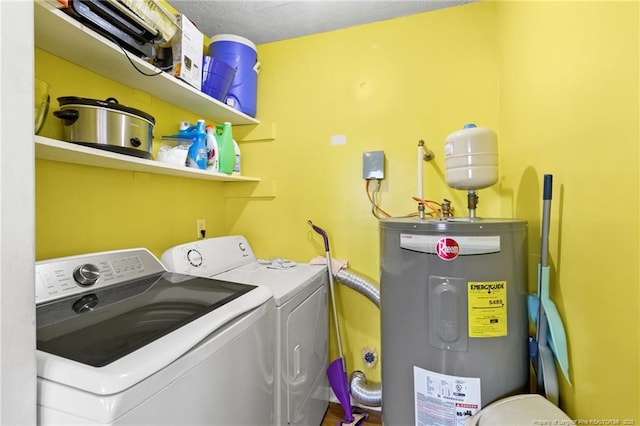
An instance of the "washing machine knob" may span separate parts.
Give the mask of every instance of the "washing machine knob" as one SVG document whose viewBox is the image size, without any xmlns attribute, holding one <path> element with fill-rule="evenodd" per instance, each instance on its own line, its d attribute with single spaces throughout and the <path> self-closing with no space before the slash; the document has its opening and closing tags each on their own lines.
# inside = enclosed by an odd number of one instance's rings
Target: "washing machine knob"
<svg viewBox="0 0 640 426">
<path fill-rule="evenodd" d="M 83 264 L 74 269 L 73 276 L 77 283 L 83 286 L 87 286 L 92 285 L 97 281 L 100 276 L 100 272 L 98 267 L 93 264 Z"/>
<path fill-rule="evenodd" d="M 98 305 L 99 301 L 97 295 L 93 294 L 89 294 L 82 297 L 78 300 L 72 305 L 72 309 L 77 313 L 81 313 L 91 311 Z"/>
</svg>

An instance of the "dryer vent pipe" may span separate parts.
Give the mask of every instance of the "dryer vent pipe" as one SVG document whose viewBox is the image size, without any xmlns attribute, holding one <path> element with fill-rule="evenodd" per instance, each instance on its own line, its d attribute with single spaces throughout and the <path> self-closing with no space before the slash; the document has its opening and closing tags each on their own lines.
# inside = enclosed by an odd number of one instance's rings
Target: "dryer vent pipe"
<svg viewBox="0 0 640 426">
<path fill-rule="evenodd" d="M 352 397 L 358 402 L 364 405 L 374 407 L 380 407 L 382 401 L 381 384 L 371 384 L 367 382 L 365 374 L 360 371 L 354 371 L 351 376 L 350 383 L 350 392 Z M 336 280 L 340 283 L 362 294 L 375 304 L 379 309 L 380 305 L 380 294 L 378 288 L 367 279 L 345 269 L 341 269 L 335 275 Z"/>
</svg>

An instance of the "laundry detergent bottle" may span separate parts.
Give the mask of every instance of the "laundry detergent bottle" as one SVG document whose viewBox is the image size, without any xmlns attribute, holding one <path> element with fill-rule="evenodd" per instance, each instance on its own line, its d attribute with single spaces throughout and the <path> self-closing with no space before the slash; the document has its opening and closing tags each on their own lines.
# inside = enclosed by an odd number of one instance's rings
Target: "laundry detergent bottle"
<svg viewBox="0 0 640 426">
<path fill-rule="evenodd" d="M 204 170 L 208 169 L 207 168 L 208 159 L 205 126 L 205 120 L 199 119 L 193 132 L 194 140 L 188 151 L 187 160 L 187 166 L 194 168 L 198 168 Z"/>
<path fill-rule="evenodd" d="M 222 125 L 216 125 L 216 134 L 218 145 L 219 157 L 218 161 L 219 167 L 219 172 L 227 174 L 232 174 L 235 164 L 236 158 L 233 140 L 232 129 L 231 123 L 226 122 Z"/>
<path fill-rule="evenodd" d="M 207 170 L 213 172 L 219 172 L 219 152 L 217 140 L 216 135 L 216 130 L 215 126 L 211 125 L 206 125 L 206 136 L 208 157 L 208 161 Z"/>
</svg>

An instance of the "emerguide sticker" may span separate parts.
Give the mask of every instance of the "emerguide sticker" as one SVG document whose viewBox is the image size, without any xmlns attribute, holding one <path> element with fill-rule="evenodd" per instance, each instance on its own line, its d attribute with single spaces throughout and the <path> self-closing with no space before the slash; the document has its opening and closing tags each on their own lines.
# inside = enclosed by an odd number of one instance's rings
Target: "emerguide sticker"
<svg viewBox="0 0 640 426">
<path fill-rule="evenodd" d="M 488 282 L 468 282 L 468 319 L 469 337 L 477 338 L 496 337 L 507 336 L 507 281 L 490 281 Z"/>
</svg>

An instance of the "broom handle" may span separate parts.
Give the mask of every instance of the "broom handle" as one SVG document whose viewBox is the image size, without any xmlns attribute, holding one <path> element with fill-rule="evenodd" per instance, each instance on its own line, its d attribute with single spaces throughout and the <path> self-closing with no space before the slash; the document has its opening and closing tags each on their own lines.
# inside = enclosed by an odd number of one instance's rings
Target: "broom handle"
<svg viewBox="0 0 640 426">
<path fill-rule="evenodd" d="M 333 274 L 331 266 L 331 260 L 329 252 L 327 250 L 326 254 L 328 271 L 329 273 L 329 279 L 332 307 L 334 319 L 334 325 L 336 330 L 336 334 L 339 356 L 341 358 L 343 358 L 343 353 L 341 344 L 341 340 L 338 321 L 336 306 L 335 298 L 334 293 L 335 293 L 334 289 Z"/>
<path fill-rule="evenodd" d="M 548 241 L 549 235 L 549 228 L 550 212 L 552 193 L 552 175 L 546 174 L 544 176 L 543 199 L 543 207 L 542 230 L 542 240 L 541 245 L 542 249 L 541 256 L 541 265 L 544 267 L 548 266 L 548 249 L 549 245 Z"/>
<path fill-rule="evenodd" d="M 542 268 L 548 267 L 548 257 L 550 218 L 550 211 L 552 195 L 552 175 L 544 174 L 543 197 L 543 211 L 541 237 L 541 264 L 539 274 L 542 274 Z M 547 346 L 547 321 L 546 314 L 543 307 L 542 296 L 542 280 L 538 276 L 538 292 L 539 306 L 537 330 L 537 338 L 538 346 L 542 345 Z M 544 389 L 544 380 L 542 376 L 542 359 L 538 354 L 538 370 L 537 379 L 538 389 Z"/>
<path fill-rule="evenodd" d="M 331 301 L 334 320 L 334 325 L 336 330 L 336 334 L 339 356 L 339 357 L 343 359 L 343 354 L 337 314 L 334 292 L 334 287 L 333 274 L 331 264 L 331 259 L 329 247 L 328 236 L 325 231 L 308 220 L 308 224 L 319 234 L 321 235 L 324 241 L 325 250 L 326 256 L 326 260 L 329 276 L 329 281 Z M 344 367 L 344 359 L 343 362 L 343 369 Z"/>
</svg>

